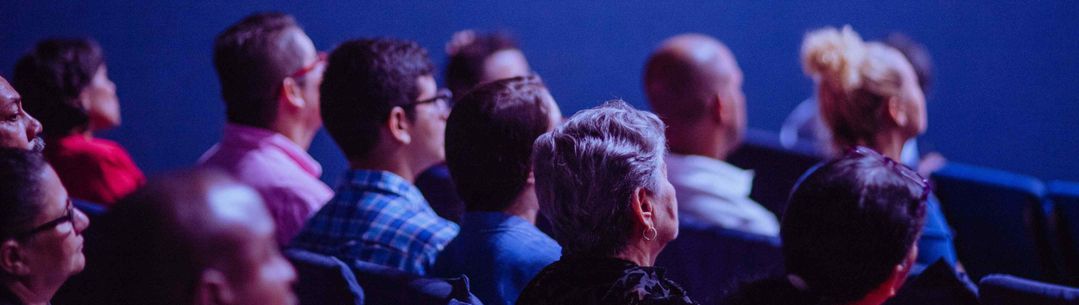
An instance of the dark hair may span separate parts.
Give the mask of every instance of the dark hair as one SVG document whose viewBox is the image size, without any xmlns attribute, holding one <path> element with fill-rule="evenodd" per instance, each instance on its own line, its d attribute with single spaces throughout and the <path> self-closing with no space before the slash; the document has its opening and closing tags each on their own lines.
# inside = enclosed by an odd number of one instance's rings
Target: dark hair
<svg viewBox="0 0 1079 305">
<path fill-rule="evenodd" d="M 47 166 L 42 154 L 16 148 L 0 147 L 0 181 L 4 181 L 0 185 L 0 242 L 12 238 L 21 230 L 26 230 L 33 218 L 40 213 L 43 208 L 42 200 L 45 196 L 41 177 Z"/>
<path fill-rule="evenodd" d="M 12 85 L 22 95 L 26 111 L 39 119 L 47 136 L 63 136 L 86 129 L 89 124 L 89 114 L 79 100 L 79 96 L 91 83 L 98 70 L 105 62 L 100 46 L 94 40 L 86 38 L 68 39 L 49 39 L 41 41 L 30 51 L 18 60 L 14 69 Z"/>
<path fill-rule="evenodd" d="M 921 231 L 926 212 L 926 200 L 929 190 L 927 182 L 912 170 L 867 148 L 858 147 L 839 158 L 829 161 L 810 171 L 794 189 L 781 226 L 782 249 L 788 277 L 761 281 L 742 288 L 732 300 L 731 304 L 843 304 L 860 299 L 884 282 L 891 276 L 896 265 L 902 263 L 910 252 Z"/>
<path fill-rule="evenodd" d="M 555 122 L 550 122 L 550 114 L 552 110 L 545 100 L 549 98 L 542 80 L 536 76 L 510 78 L 481 85 L 462 97 L 456 104 L 447 122 L 446 133 L 446 162 L 458 192 L 469 211 L 501 211 L 509 206 L 524 186 L 531 170 L 532 145 L 536 138 L 547 131 Z"/>
<path fill-rule="evenodd" d="M 919 85 L 925 95 L 929 95 L 929 91 L 934 77 L 932 58 L 926 47 L 905 34 L 898 32 L 892 32 L 881 42 L 899 51 L 911 64 L 918 80 Z"/>
<path fill-rule="evenodd" d="M 555 238 L 563 248 L 563 256 L 594 257 L 611 257 L 624 249 L 635 229 L 630 203 L 633 192 L 641 187 L 658 193 L 661 180 L 663 160 L 667 150 L 663 122 L 654 114 L 636 109 L 620 100 L 614 100 L 597 107 L 579 112 L 553 130 L 540 136 L 534 144 L 533 161 L 537 197 L 544 212 L 551 222 Z"/>
<path fill-rule="evenodd" d="M 388 38 L 349 40 L 335 48 L 330 55 L 320 88 L 321 113 L 326 129 L 349 160 L 366 157 L 379 141 L 379 125 L 387 120 L 392 109 L 415 101 L 421 93 L 416 80 L 422 76 L 433 76 L 434 66 L 428 57 L 427 51 L 415 42 Z"/>
<path fill-rule="evenodd" d="M 504 50 L 518 49 L 517 43 L 512 36 L 503 31 L 484 35 L 477 35 L 469 41 L 460 45 L 451 45 L 447 47 L 449 56 L 445 72 L 445 77 L 447 86 L 455 96 L 462 96 L 469 90 L 478 85 L 483 78 L 486 59 L 495 53 Z"/>
<path fill-rule="evenodd" d="M 277 104 L 282 82 L 289 74 L 303 67 L 303 56 L 289 33 L 302 30 L 291 15 L 273 12 L 251 14 L 228 28 L 217 36 L 214 42 L 213 62 L 219 78 L 222 97 L 225 102 L 227 121 L 257 127 L 267 127 L 272 123 L 276 114 Z"/>
</svg>

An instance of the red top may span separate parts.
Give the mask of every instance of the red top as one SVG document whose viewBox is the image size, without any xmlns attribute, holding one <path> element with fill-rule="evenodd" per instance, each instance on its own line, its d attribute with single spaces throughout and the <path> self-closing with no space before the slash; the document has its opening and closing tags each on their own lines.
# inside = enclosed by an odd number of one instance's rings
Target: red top
<svg viewBox="0 0 1079 305">
<path fill-rule="evenodd" d="M 86 200 L 106 206 L 110 206 L 120 199 L 145 183 L 145 176 L 134 163 L 128 153 L 116 143 L 108 140 L 87 137 L 81 134 L 75 134 L 50 141 L 44 152 L 47 160 L 55 169 L 70 197 Z"/>
</svg>

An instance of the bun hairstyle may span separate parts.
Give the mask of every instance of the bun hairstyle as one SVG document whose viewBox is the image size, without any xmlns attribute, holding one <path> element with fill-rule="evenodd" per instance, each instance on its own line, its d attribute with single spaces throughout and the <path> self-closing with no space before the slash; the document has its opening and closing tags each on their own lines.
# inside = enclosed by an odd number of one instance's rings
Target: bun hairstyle
<svg viewBox="0 0 1079 305">
<path fill-rule="evenodd" d="M 849 26 L 845 26 L 841 29 L 827 27 L 810 32 L 804 38 L 801 52 L 801 56 L 805 73 L 814 79 L 817 85 L 818 101 L 822 118 L 832 131 L 834 144 L 839 152 L 858 145 L 870 144 L 876 135 L 888 127 L 884 109 L 889 99 L 901 94 L 902 80 L 896 60 L 907 60 L 897 50 L 877 42 L 866 42 Z"/>
</svg>

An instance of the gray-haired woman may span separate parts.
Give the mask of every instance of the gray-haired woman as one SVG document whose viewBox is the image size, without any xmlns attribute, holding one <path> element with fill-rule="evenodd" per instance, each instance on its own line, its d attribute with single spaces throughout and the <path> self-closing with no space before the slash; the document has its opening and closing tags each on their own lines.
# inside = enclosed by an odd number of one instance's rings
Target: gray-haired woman
<svg viewBox="0 0 1079 305">
<path fill-rule="evenodd" d="M 635 109 L 622 101 L 611 101 L 599 107 L 579 112 L 554 130 L 539 137 L 534 144 L 533 162 L 537 196 L 543 210 L 551 221 L 555 238 L 564 249 L 560 260 L 548 266 L 530 282 L 517 301 L 517 305 L 562 304 L 695 304 L 683 289 L 652 267 L 657 256 L 668 242 L 676 238 L 678 231 L 677 203 L 673 187 L 667 180 L 664 159 L 666 148 L 663 123 L 653 114 Z"/>
</svg>

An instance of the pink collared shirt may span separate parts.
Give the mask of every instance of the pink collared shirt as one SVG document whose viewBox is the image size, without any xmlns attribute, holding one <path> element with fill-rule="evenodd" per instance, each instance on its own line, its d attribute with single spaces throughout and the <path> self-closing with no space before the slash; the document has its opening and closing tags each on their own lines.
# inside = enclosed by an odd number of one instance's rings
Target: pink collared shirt
<svg viewBox="0 0 1079 305">
<path fill-rule="evenodd" d="M 221 141 L 205 153 L 199 160 L 199 166 L 220 168 L 228 172 L 241 182 L 251 186 L 260 193 L 276 225 L 276 239 L 280 245 L 287 245 L 303 226 L 308 218 L 333 197 L 333 191 L 319 179 L 322 169 L 319 163 L 315 160 L 302 148 L 281 134 L 265 129 L 235 124 L 227 124 Z"/>
</svg>

